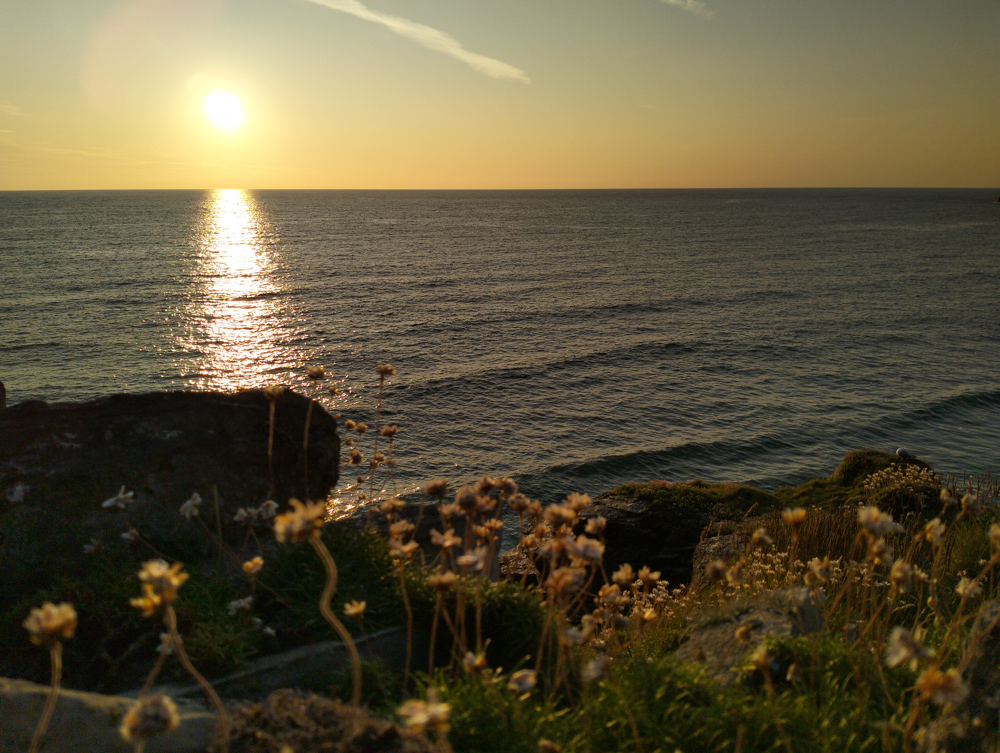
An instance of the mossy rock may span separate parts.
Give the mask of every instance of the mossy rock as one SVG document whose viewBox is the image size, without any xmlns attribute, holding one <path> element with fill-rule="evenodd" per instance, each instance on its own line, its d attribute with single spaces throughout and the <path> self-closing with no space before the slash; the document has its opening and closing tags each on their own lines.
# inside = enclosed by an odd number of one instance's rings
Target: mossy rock
<svg viewBox="0 0 1000 753">
<path fill-rule="evenodd" d="M 674 584 L 689 581 L 692 573 L 692 555 L 697 544 L 710 526 L 726 526 L 749 515 L 756 515 L 780 507 L 780 501 L 773 495 L 750 486 L 732 483 L 710 483 L 697 479 L 690 482 L 656 481 L 626 484 L 597 498 L 592 508 L 585 513 L 585 517 L 602 516 L 608 521 L 604 534 L 606 546 L 604 561 L 605 569 L 609 572 L 626 562 L 637 568 L 646 566 L 659 571 L 666 580 Z"/>
<path fill-rule="evenodd" d="M 854 485 L 859 482 L 863 483 L 865 479 L 873 473 L 886 469 L 893 465 L 907 466 L 911 465 L 920 468 L 930 468 L 929 464 L 916 458 L 910 457 L 901 457 L 895 454 L 871 448 L 848 451 L 832 475 L 829 479 L 843 485 Z"/>
</svg>

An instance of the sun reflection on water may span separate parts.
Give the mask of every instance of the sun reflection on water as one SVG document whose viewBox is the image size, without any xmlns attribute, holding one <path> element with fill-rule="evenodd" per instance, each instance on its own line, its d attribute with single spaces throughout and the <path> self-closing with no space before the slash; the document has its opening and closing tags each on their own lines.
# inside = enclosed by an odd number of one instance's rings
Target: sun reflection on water
<svg viewBox="0 0 1000 753">
<path fill-rule="evenodd" d="M 198 291 L 190 302 L 186 348 L 195 355 L 196 373 L 188 375 L 190 385 L 201 389 L 232 390 L 242 386 L 261 386 L 288 358 L 280 344 L 284 340 L 285 318 L 279 308 L 271 255 L 274 241 L 268 222 L 246 191 L 234 189 L 215 190 L 206 200 L 196 238 L 198 257 L 195 286 Z"/>
</svg>

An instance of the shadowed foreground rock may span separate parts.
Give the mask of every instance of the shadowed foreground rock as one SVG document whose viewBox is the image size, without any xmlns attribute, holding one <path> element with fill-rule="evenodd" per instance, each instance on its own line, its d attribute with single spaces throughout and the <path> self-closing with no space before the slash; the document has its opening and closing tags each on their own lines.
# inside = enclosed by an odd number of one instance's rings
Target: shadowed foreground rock
<svg viewBox="0 0 1000 753">
<path fill-rule="evenodd" d="M 128 698 L 61 690 L 55 710 L 40 748 L 51 753 L 127 753 L 134 750 L 134 746 L 123 741 L 119 733 L 121 719 L 136 701 Z M 26 750 L 43 709 L 49 691 L 48 687 L 23 681 L 0 678 L 0 753 L 22 753 Z M 144 749 L 149 753 L 203 753 L 214 735 L 217 718 L 198 705 L 181 703 L 177 704 L 181 720 L 178 728 L 165 735 L 152 739 Z"/>
<path fill-rule="evenodd" d="M 198 526 L 180 517 L 178 509 L 195 491 L 203 497 L 202 518 L 215 530 L 217 521 L 225 537 L 231 528 L 233 538 L 246 530 L 231 523 L 239 507 L 258 506 L 270 497 L 283 504 L 291 496 L 323 498 L 337 482 L 339 446 L 335 420 L 317 404 L 311 416 L 308 458 L 309 487 L 307 496 L 302 445 L 308 399 L 287 390 L 276 402 L 273 457 L 274 487 L 272 491 L 267 453 L 270 403 L 260 390 L 232 394 L 187 392 L 118 395 L 86 403 L 49 405 L 39 401 L 20 403 L 0 413 L 0 603 L 52 582 L 53 576 L 83 569 L 90 563 L 82 548 L 95 539 L 111 552 L 125 552 L 126 545 L 119 535 L 131 526 L 167 555 L 194 562 L 213 553 L 214 544 Z M 102 501 L 114 496 L 122 486 L 136 495 L 124 511 L 102 507 Z M 136 559 L 150 557 L 149 550 L 136 552 Z M 213 489 L 218 493 L 219 509 L 216 517 Z"/>
<path fill-rule="evenodd" d="M 349 706 L 324 697 L 281 689 L 261 702 L 244 706 L 236 711 L 229 749 L 232 753 L 270 753 L 275 750 L 310 751 L 337 751 L 341 753 L 427 753 L 440 750 L 422 735 L 371 715 L 366 709 Z M 210 749 L 216 753 L 222 748 L 217 744 Z"/>
</svg>

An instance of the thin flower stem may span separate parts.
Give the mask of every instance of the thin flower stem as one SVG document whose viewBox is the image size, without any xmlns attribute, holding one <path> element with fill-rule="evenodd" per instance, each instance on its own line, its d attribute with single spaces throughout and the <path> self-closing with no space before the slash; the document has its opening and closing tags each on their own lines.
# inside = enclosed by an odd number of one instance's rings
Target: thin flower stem
<svg viewBox="0 0 1000 753">
<path fill-rule="evenodd" d="M 140 697 L 144 695 L 148 692 L 156 678 L 164 666 L 167 654 L 166 650 L 161 650 L 157 659 L 151 671 L 139 692 Z"/>
<path fill-rule="evenodd" d="M 442 608 L 442 602 L 443 598 L 440 592 L 436 593 L 435 605 L 430 632 L 428 666 L 428 675 L 433 675 L 434 661 L 435 657 L 436 635 Z"/>
<path fill-rule="evenodd" d="M 350 634 L 331 610 L 330 603 L 337 584 L 337 569 L 334 560 L 320 538 L 318 530 L 309 537 L 310 543 L 323 562 L 327 572 L 327 581 L 320 599 L 319 608 L 322 615 L 337 633 L 347 648 L 351 660 L 352 670 L 352 704 L 356 706 L 360 705 L 361 697 L 361 669 L 360 656 L 356 646 Z"/>
<path fill-rule="evenodd" d="M 379 388 L 376 406 L 376 414 L 374 434 L 374 442 L 372 454 L 373 458 L 378 451 L 378 447 L 380 431 L 381 410 L 383 389 L 385 380 L 385 374 L 380 374 Z M 374 481 L 375 469 L 372 467 L 370 482 L 369 495 L 370 499 L 374 492 Z"/>
<path fill-rule="evenodd" d="M 402 559 L 399 564 L 400 587 L 407 621 L 407 635 L 404 670 L 404 690 L 407 684 L 410 674 L 412 655 L 412 642 L 414 621 L 412 609 L 409 599 L 406 586 L 404 569 Z"/>
<path fill-rule="evenodd" d="M 45 704 L 42 715 L 32 737 L 29 749 L 29 753 L 35 753 L 52 717 L 58 697 L 62 670 L 62 663 L 61 659 L 62 645 L 60 641 L 56 640 L 51 643 L 50 647 L 51 669 L 51 682 L 50 691 Z"/>
<path fill-rule="evenodd" d="M 224 705 L 214 688 L 195 668 L 187 655 L 177 628 L 176 613 L 171 605 L 167 604 L 165 610 L 165 620 L 176 655 L 184 668 L 196 681 L 213 703 L 219 715 L 220 737 L 222 741 L 222 753 L 227 753 L 229 745 L 230 729 L 230 721 Z"/>
<path fill-rule="evenodd" d="M 793 753 L 793 749 L 784 726 L 781 722 L 774 704 L 774 700 L 775 692 L 773 682 L 770 676 L 769 668 L 765 674 L 766 694 L 774 723 L 784 747 L 787 753 Z"/>
<path fill-rule="evenodd" d="M 270 397 L 269 402 L 269 430 L 267 451 L 269 471 L 270 489 L 268 497 L 272 497 L 275 492 L 274 474 L 273 465 L 273 445 L 274 425 L 276 406 L 276 400 Z"/>
</svg>

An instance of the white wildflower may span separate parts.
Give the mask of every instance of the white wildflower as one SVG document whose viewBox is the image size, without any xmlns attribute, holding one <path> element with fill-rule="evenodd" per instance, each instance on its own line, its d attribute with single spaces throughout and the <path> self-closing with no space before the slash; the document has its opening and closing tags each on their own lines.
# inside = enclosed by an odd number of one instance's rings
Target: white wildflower
<svg viewBox="0 0 1000 753">
<path fill-rule="evenodd" d="M 102 508 L 126 509 L 127 505 L 134 501 L 134 492 L 126 492 L 123 484 L 117 494 L 112 497 L 105 500 L 102 504 Z"/>
<path fill-rule="evenodd" d="M 196 491 L 179 509 L 180 515 L 186 519 L 190 520 L 199 514 L 199 509 L 202 502 L 201 496 Z"/>
</svg>

